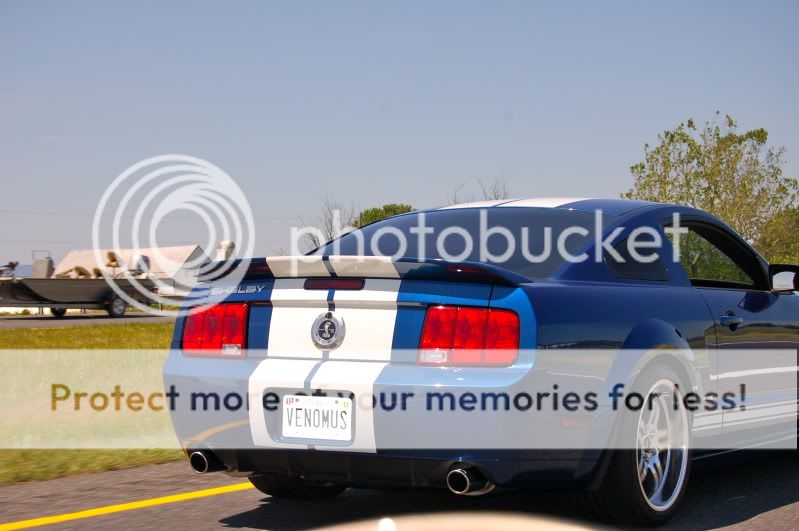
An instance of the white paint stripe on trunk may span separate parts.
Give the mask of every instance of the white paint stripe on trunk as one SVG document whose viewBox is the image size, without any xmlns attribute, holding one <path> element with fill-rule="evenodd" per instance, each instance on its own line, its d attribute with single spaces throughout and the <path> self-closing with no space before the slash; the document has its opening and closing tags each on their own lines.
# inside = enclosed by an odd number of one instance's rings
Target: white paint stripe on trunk
<svg viewBox="0 0 799 531">
<path fill-rule="evenodd" d="M 344 321 L 346 331 L 341 345 L 330 352 L 330 359 L 390 361 L 397 311 L 397 302 L 400 280 L 382 279 L 366 279 L 363 290 L 341 290 L 334 293 L 335 315 Z M 276 279 L 271 298 L 273 309 L 269 328 L 268 355 L 272 357 L 309 358 L 322 359 L 322 352 L 312 343 L 311 326 L 317 317 L 328 310 L 328 290 L 304 290 L 303 279 Z"/>
<path fill-rule="evenodd" d="M 328 290 L 304 290 L 304 279 L 276 279 L 270 298 L 273 306 L 269 329 L 269 335 L 267 345 L 267 355 L 272 356 L 298 358 L 309 358 L 322 359 L 322 353 L 314 344 L 311 337 L 311 326 L 319 314 L 327 310 L 328 306 Z"/>
<path fill-rule="evenodd" d="M 367 279 L 363 290 L 336 291 L 334 295 L 335 314 L 344 321 L 346 333 L 340 347 L 329 352 L 329 360 L 355 360 L 390 361 L 397 313 L 397 301 L 400 284 L 400 280 L 378 279 Z"/>
</svg>

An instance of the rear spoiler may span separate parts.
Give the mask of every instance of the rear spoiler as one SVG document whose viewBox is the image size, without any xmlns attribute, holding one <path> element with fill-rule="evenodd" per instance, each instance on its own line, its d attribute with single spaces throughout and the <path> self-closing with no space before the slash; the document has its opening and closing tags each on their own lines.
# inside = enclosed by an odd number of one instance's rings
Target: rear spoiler
<svg viewBox="0 0 799 531">
<path fill-rule="evenodd" d="M 377 278 L 485 283 L 515 286 L 531 282 L 528 278 L 497 266 L 473 262 L 449 262 L 438 259 L 426 259 L 402 258 L 393 260 L 389 257 L 375 256 L 279 256 L 262 258 L 240 259 L 224 262 L 213 262 L 206 267 L 203 274 L 205 282 L 219 279 L 232 269 L 247 267 L 244 279 L 306 278 L 328 278 L 332 277 L 355 278 Z"/>
</svg>

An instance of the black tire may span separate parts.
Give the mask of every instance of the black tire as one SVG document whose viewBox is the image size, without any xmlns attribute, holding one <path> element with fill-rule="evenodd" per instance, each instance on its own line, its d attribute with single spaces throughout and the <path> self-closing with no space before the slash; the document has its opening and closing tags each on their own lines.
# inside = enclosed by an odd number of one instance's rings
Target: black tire
<svg viewBox="0 0 799 531">
<path fill-rule="evenodd" d="M 685 445 L 684 450 L 667 450 L 656 452 L 648 458 L 646 451 L 639 449 L 628 449 L 624 444 L 618 444 L 619 449 L 612 450 L 609 467 L 598 489 L 588 493 L 588 501 L 595 513 L 603 519 L 632 526 L 656 526 L 665 523 L 678 511 L 686 490 L 690 474 L 691 464 L 690 444 Z M 676 373 L 669 367 L 660 365 L 644 371 L 637 381 L 634 388 L 652 390 L 657 383 L 667 381 L 678 385 L 680 390 L 685 389 Z M 650 470 L 650 458 L 656 460 L 664 486 L 662 492 L 667 492 L 668 499 L 662 500 L 655 493 L 651 498 L 646 495 L 647 486 L 657 482 L 656 477 Z M 620 416 L 619 437 L 636 437 L 644 414 L 642 409 L 642 417 L 632 421 L 633 415 Z M 691 417 L 685 412 L 687 427 L 687 442 L 690 443 L 690 433 Z M 639 467 L 642 463 L 645 479 L 639 479 Z M 649 443 L 647 449 L 651 455 L 653 445 Z M 670 482 L 674 485 L 669 488 L 664 487 Z M 668 458 L 660 457 L 668 451 Z M 658 491 L 654 485 L 650 490 Z"/>
<path fill-rule="evenodd" d="M 254 476 L 248 477 L 253 486 L 265 494 L 275 497 L 292 498 L 311 500 L 317 500 L 330 499 L 335 497 L 342 493 L 347 488 L 342 486 L 332 485 L 310 485 L 299 479 L 291 478 L 284 476 L 269 474 L 268 475 Z"/>
<path fill-rule="evenodd" d="M 106 310 L 109 316 L 115 318 L 121 317 L 124 315 L 127 308 L 127 303 L 123 299 L 116 295 L 112 295 L 107 302 L 107 306 Z"/>
<path fill-rule="evenodd" d="M 49 310 L 52 316 L 56 317 L 57 318 L 63 318 L 65 315 L 67 310 L 64 308 L 50 308 Z"/>
</svg>

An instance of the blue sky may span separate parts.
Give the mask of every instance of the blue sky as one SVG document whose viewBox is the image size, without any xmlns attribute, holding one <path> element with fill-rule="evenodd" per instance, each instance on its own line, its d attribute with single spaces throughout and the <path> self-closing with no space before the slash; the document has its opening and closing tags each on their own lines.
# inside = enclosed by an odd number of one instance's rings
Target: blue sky
<svg viewBox="0 0 799 531">
<path fill-rule="evenodd" d="M 795 99 L 799 78 L 799 7 L 791 2 L 564 2 L 554 3 L 512 2 L 207 2 L 5 2 L 0 2 L 0 180 L 0 261 L 16 258 L 28 263 L 31 249 L 50 249 L 57 258 L 68 249 L 89 247 L 91 215 L 106 185 L 126 167 L 144 158 L 165 153 L 183 153 L 207 159 L 227 171 L 247 194 L 257 217 L 257 255 L 286 247 L 287 229 L 300 216 L 311 217 L 325 197 L 364 208 L 388 202 L 408 202 L 419 208 L 446 204 L 462 182 L 466 194 L 477 193 L 475 179 L 504 178 L 513 196 L 616 196 L 633 183 L 627 168 L 643 156 L 643 144 L 686 118 L 709 119 L 716 110 L 732 114 L 744 128 L 766 127 L 773 143 L 787 148 L 788 173 L 796 177 L 799 166 L 799 109 Z M 168 241 L 197 241 L 191 223 L 177 223 L 164 232 Z"/>
</svg>

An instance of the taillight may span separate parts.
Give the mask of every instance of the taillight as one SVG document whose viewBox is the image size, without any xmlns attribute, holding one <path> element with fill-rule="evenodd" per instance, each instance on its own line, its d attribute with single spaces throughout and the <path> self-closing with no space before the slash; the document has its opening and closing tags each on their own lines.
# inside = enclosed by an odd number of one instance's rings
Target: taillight
<svg viewBox="0 0 799 531">
<path fill-rule="evenodd" d="M 242 357 L 246 344 L 246 335 L 249 305 L 245 303 L 223 303 L 212 306 L 188 315 L 184 324 L 182 347 L 187 354 L 202 356 Z"/>
<path fill-rule="evenodd" d="M 519 317 L 514 311 L 502 309 L 448 306 L 441 305 L 428 307 L 420 342 L 419 363 L 434 365 L 481 365 L 506 366 L 511 364 L 516 360 L 519 343 Z"/>
</svg>

